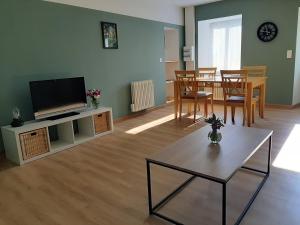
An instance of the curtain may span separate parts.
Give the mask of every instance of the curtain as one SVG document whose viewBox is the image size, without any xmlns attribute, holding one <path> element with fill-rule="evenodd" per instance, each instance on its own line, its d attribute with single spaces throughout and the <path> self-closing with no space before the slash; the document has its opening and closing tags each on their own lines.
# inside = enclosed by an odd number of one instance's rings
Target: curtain
<svg viewBox="0 0 300 225">
<path fill-rule="evenodd" d="M 242 26 L 241 19 L 236 19 L 232 20 L 228 20 L 217 22 L 211 23 L 210 26 L 211 36 L 212 36 L 211 47 L 212 55 L 211 53 L 212 61 L 212 66 L 216 67 L 220 70 L 227 69 L 240 69 L 241 63 L 241 42 Z"/>
</svg>

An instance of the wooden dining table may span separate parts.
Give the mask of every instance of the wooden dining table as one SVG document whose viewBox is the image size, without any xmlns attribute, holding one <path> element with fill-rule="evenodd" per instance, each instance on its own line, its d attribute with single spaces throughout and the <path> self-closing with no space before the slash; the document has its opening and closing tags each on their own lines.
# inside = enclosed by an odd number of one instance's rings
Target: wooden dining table
<svg viewBox="0 0 300 225">
<path fill-rule="evenodd" d="M 267 77 L 266 76 L 264 76 L 259 77 L 248 77 L 247 84 L 247 114 L 246 118 L 248 127 L 252 126 L 251 125 L 251 105 L 254 89 L 259 89 L 259 114 L 260 118 L 264 118 L 265 98 L 265 94 Z M 178 116 L 178 111 L 179 95 L 177 87 L 177 81 L 174 81 L 174 109 L 175 117 L 177 120 Z M 199 82 L 207 82 L 216 84 L 218 83 L 222 83 L 222 79 L 221 76 L 216 76 L 214 77 L 201 77 L 197 78 L 198 83 Z"/>
</svg>

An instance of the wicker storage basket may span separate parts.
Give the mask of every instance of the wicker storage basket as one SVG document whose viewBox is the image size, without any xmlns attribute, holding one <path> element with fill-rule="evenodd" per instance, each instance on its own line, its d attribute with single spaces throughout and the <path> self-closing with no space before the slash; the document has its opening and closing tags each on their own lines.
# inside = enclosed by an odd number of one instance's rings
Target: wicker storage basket
<svg viewBox="0 0 300 225">
<path fill-rule="evenodd" d="M 44 153 L 49 152 L 49 145 L 48 140 L 47 129 L 46 128 L 43 128 L 35 130 L 29 132 L 23 133 L 19 135 L 20 139 L 20 141 L 23 157 L 24 160 L 32 158 L 32 157 L 40 155 Z"/>
<path fill-rule="evenodd" d="M 95 115 L 94 116 L 95 131 L 96 135 L 98 133 L 104 132 L 109 130 L 109 123 L 108 125 L 109 113 L 107 112 L 103 113 L 102 113 Z"/>
</svg>

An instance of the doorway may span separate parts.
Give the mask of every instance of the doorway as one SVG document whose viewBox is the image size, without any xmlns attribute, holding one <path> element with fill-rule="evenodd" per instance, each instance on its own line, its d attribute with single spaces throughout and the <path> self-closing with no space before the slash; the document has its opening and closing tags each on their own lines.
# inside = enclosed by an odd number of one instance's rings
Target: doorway
<svg viewBox="0 0 300 225">
<path fill-rule="evenodd" d="M 166 102 L 172 101 L 174 98 L 174 96 L 173 83 L 176 78 L 175 77 L 175 70 L 179 70 L 180 69 L 179 56 L 179 33 L 178 29 L 166 27 L 164 29 L 164 58 L 165 70 L 166 92 Z"/>
</svg>

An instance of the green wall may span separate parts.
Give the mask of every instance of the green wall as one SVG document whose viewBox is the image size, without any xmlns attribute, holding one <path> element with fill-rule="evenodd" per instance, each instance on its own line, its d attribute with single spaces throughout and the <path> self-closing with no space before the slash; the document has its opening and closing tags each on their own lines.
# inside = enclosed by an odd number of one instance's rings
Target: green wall
<svg viewBox="0 0 300 225">
<path fill-rule="evenodd" d="M 159 62 L 160 58 L 164 57 L 164 26 L 173 27 L 180 29 L 180 46 L 183 46 L 184 27 L 110 13 L 36 0 L 0 0 L 0 25 L 1 29 L 0 40 L 0 107 L 0 125 L 10 124 L 11 118 L 11 111 L 15 105 L 20 108 L 26 120 L 32 119 L 33 115 L 28 82 L 32 80 L 38 80 L 76 76 L 85 76 L 86 88 L 100 88 L 103 92 L 100 104 L 112 107 L 115 119 L 130 113 L 130 82 L 136 80 L 153 79 L 155 84 L 155 97 L 156 105 L 163 104 L 165 99 L 165 83 L 164 64 Z M 115 50 L 103 49 L 100 28 L 100 21 L 117 22 L 119 42 L 119 49 Z"/>
<path fill-rule="evenodd" d="M 204 20 L 241 14 L 243 15 L 242 54 L 242 65 L 268 65 L 267 99 L 267 103 L 292 105 L 295 59 L 286 59 L 286 51 L 291 48 L 295 54 L 296 46 L 296 42 L 298 10 L 300 4 L 300 0 L 225 0 L 223 1 L 195 7 L 196 21 Z M 264 43 L 258 40 L 256 33 L 258 27 L 262 22 L 270 21 L 274 22 L 278 25 L 279 31 L 278 37 L 272 43 Z"/>
</svg>

